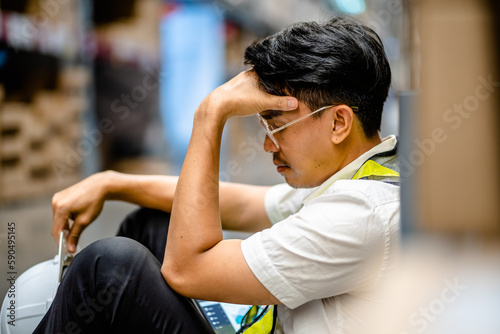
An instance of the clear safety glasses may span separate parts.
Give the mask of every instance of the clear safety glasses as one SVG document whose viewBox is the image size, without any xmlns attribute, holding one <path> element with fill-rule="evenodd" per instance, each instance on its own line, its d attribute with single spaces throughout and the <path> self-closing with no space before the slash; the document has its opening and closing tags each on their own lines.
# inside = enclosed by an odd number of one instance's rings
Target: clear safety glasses
<svg viewBox="0 0 500 334">
<path fill-rule="evenodd" d="M 258 117 L 262 125 L 266 131 L 267 135 L 272 141 L 276 146 L 279 150 L 280 147 L 278 142 L 274 136 L 275 133 L 279 132 L 292 125 L 308 117 L 326 109 L 327 109 L 334 106 L 332 105 L 328 105 L 330 106 L 325 106 L 314 111 L 299 118 L 285 124 L 284 125 L 277 128 L 273 128 L 260 114 L 257 114 Z"/>
<path fill-rule="evenodd" d="M 328 105 L 330 106 L 325 106 L 318 109 L 310 113 L 296 119 L 277 128 L 273 128 L 260 114 L 257 114 L 258 117 L 262 125 L 266 131 L 267 135 L 272 141 L 276 146 L 279 150 L 280 147 L 278 142 L 274 136 L 275 133 L 279 132 L 292 125 L 306 118 L 319 112 L 332 107 L 336 105 Z M 350 106 L 354 113 L 358 111 L 358 107 L 354 106 Z"/>
</svg>

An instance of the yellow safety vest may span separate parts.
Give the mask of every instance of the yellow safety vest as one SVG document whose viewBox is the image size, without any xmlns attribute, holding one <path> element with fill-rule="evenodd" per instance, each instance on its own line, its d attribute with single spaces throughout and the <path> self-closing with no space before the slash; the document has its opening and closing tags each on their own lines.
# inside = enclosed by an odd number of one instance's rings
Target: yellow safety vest
<svg viewBox="0 0 500 334">
<path fill-rule="evenodd" d="M 276 305 L 272 305 L 267 308 L 269 309 L 262 311 L 266 313 L 260 315 L 258 318 L 243 325 L 241 329 L 236 333 L 255 334 L 268 334 L 274 332 L 274 328 L 276 321 Z M 257 314 L 258 306 L 253 306 L 248 313 L 252 313 Z"/>
<path fill-rule="evenodd" d="M 367 160 L 355 174 L 352 179 L 355 180 L 367 179 L 368 180 L 374 180 L 391 183 L 395 183 L 399 184 L 400 174 L 396 171 L 382 165 L 378 163 L 373 160 Z"/>
</svg>

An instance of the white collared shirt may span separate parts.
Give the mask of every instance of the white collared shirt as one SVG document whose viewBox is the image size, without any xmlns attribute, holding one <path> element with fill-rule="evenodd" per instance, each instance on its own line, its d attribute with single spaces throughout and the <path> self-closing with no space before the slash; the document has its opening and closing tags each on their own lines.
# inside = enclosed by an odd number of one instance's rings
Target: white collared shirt
<svg viewBox="0 0 500 334">
<path fill-rule="evenodd" d="M 283 304 L 278 307 L 279 320 L 285 334 L 298 333 L 351 333 L 365 322 L 359 310 L 375 306 L 382 296 L 376 292 L 376 288 L 393 266 L 397 254 L 399 219 L 399 187 L 384 182 L 351 179 L 364 162 L 376 154 L 392 150 L 396 144 L 396 138 L 391 136 L 369 151 L 363 154 L 318 187 L 313 189 L 294 189 L 286 185 L 279 185 L 271 188 L 266 195 L 265 205 L 269 217 L 274 224 L 272 228 L 259 232 L 242 242 L 243 254 L 252 271 L 263 285 Z"/>
</svg>

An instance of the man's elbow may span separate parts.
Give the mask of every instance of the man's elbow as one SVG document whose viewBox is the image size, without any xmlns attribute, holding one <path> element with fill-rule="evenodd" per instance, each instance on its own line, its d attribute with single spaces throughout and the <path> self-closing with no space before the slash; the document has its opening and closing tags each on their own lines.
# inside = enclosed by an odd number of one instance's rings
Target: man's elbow
<svg viewBox="0 0 500 334">
<path fill-rule="evenodd" d="M 175 264 L 164 261 L 164 262 L 161 268 L 161 273 L 164 279 L 169 286 L 171 288 L 178 293 L 186 297 L 190 297 L 189 294 L 189 285 L 190 287 L 189 279 L 189 275 L 182 270 L 178 268 Z"/>
</svg>

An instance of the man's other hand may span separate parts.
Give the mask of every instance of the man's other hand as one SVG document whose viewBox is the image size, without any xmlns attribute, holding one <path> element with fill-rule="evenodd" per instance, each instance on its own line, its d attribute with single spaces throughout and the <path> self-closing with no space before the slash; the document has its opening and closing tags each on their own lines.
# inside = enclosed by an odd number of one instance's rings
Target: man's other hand
<svg viewBox="0 0 500 334">
<path fill-rule="evenodd" d="M 69 231 L 67 239 L 67 248 L 69 252 L 74 252 L 80 236 L 83 230 L 91 223 L 92 223 L 102 210 L 105 199 L 106 172 L 95 174 L 83 180 L 78 183 L 55 194 L 52 199 L 53 223 L 51 234 L 55 241 L 58 242 L 60 232 L 64 229 Z"/>
</svg>

